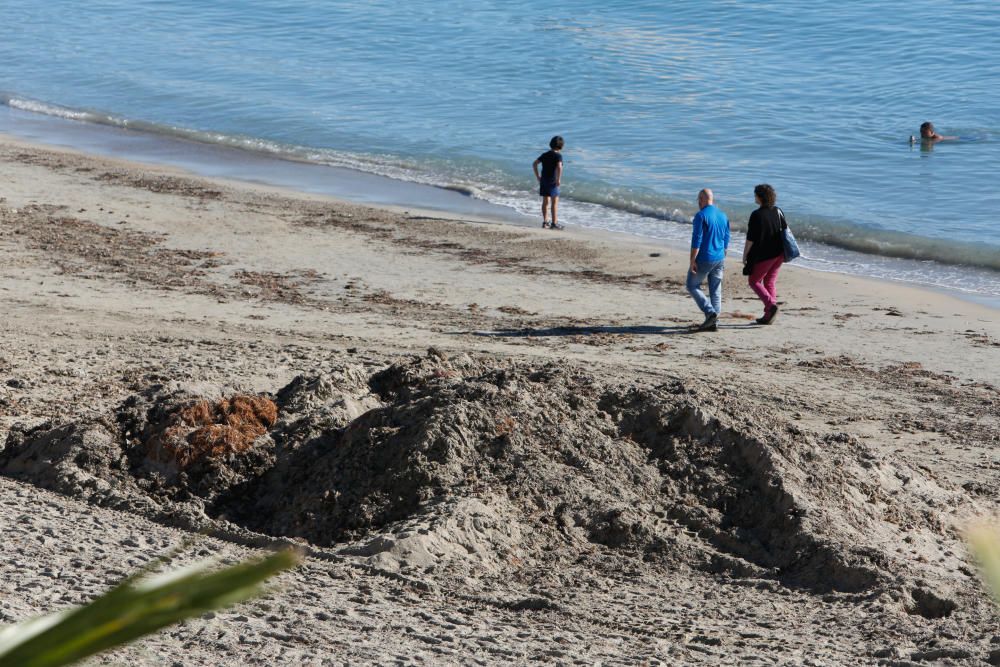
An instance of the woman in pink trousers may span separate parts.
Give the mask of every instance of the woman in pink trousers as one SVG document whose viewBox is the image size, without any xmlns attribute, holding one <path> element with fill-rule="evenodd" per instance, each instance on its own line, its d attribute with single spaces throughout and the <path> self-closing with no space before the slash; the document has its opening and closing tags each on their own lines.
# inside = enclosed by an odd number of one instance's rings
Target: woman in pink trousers
<svg viewBox="0 0 1000 667">
<path fill-rule="evenodd" d="M 784 260 L 783 229 L 787 227 L 783 214 L 776 204 L 776 193 L 773 187 L 767 184 L 759 184 L 754 189 L 755 200 L 759 207 L 749 217 L 746 241 L 743 254 L 744 274 L 749 276 L 748 283 L 764 304 L 764 315 L 756 320 L 757 324 L 767 325 L 772 323 L 778 311 L 776 288 L 776 282 L 780 268 Z"/>
</svg>

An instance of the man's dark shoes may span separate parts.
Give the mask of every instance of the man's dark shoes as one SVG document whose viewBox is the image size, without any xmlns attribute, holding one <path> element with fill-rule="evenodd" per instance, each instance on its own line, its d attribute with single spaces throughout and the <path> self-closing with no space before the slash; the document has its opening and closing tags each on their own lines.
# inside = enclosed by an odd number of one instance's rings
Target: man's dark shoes
<svg viewBox="0 0 1000 667">
<path fill-rule="evenodd" d="M 765 325 L 771 324 L 778 312 L 778 306 L 774 305 L 768 309 L 763 317 L 755 319 L 758 324 Z"/>
<path fill-rule="evenodd" d="M 696 330 L 700 332 L 717 331 L 717 322 L 718 316 L 715 312 L 707 314 L 703 323 Z"/>
</svg>

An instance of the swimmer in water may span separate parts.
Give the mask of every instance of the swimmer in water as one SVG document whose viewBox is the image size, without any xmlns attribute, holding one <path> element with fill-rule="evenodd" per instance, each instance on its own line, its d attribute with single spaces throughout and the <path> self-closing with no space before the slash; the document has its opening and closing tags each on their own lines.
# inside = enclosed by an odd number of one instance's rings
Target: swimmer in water
<svg viewBox="0 0 1000 667">
<path fill-rule="evenodd" d="M 920 141 L 923 143 L 935 143 L 944 140 L 955 140 L 959 138 L 956 136 L 944 136 L 936 133 L 933 124 L 929 121 L 920 124 Z M 911 134 L 910 139 L 910 144 L 915 143 L 916 139 Z"/>
</svg>

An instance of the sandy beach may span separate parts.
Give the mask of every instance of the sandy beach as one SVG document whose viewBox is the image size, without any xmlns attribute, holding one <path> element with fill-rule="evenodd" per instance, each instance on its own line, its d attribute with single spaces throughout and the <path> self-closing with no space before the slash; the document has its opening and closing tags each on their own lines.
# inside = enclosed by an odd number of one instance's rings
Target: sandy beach
<svg viewBox="0 0 1000 667">
<path fill-rule="evenodd" d="M 762 307 L 734 265 L 727 271 L 719 331 L 693 334 L 702 317 L 683 287 L 686 253 L 625 236 L 528 228 L 413 209 L 380 209 L 258 185 L 193 177 L 178 170 L 107 159 L 0 137 L 0 287 L 5 313 L 0 356 L 0 520 L 5 538 L 0 566 L 0 623 L 83 602 L 188 537 L 204 534 L 182 562 L 210 555 L 234 560 L 270 544 L 297 543 L 309 552 L 303 567 L 281 576 L 267 597 L 179 625 L 92 663 L 109 665 L 633 664 L 1000 664 L 1000 614 L 981 583 L 961 534 L 970 523 L 996 516 L 1000 477 L 1000 321 L 995 310 L 933 291 L 786 266 L 779 279 L 780 314 L 773 326 L 755 326 Z M 252 424 L 226 422 L 237 404 L 250 406 Z"/>
</svg>

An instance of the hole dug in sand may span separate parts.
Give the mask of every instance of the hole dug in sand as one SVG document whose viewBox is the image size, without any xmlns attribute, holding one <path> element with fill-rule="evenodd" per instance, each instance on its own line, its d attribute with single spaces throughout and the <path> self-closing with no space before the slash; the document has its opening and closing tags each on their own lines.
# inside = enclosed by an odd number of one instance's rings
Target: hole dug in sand
<svg viewBox="0 0 1000 667">
<path fill-rule="evenodd" d="M 530 364 L 445 356 L 436 352 L 373 372 L 359 365 L 295 379 L 272 399 L 245 395 L 207 401 L 190 391 L 155 387 L 128 400 L 111 420 L 13 431 L 0 455 L 0 470 L 50 488 L 188 527 L 234 524 L 258 533 L 304 539 L 393 571 L 449 569 L 472 576 L 504 576 L 521 569 L 573 561 L 597 552 L 634 566 L 690 566 L 731 578 L 768 578 L 805 590 L 859 592 L 885 584 L 902 591 L 906 581 L 954 579 L 961 557 L 938 555 L 960 552 L 953 514 L 966 500 L 916 470 L 881 459 L 864 444 L 842 434 L 806 434 L 791 428 L 750 390 L 729 389 L 723 394 L 675 381 L 658 386 L 619 383 L 569 363 Z M 916 613 L 932 614 L 943 606 L 914 596 Z"/>
<path fill-rule="evenodd" d="M 944 597 L 925 587 L 916 587 L 911 592 L 912 605 L 907 606 L 907 612 L 931 619 L 936 619 L 950 616 L 957 606 L 954 600 Z"/>
</svg>

